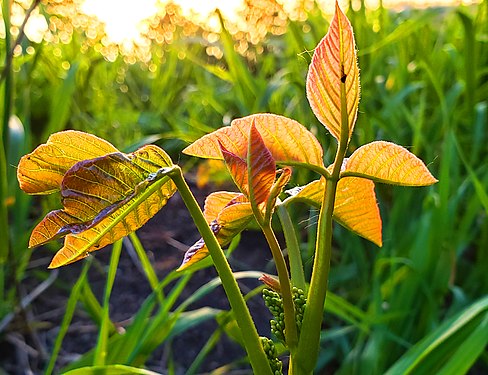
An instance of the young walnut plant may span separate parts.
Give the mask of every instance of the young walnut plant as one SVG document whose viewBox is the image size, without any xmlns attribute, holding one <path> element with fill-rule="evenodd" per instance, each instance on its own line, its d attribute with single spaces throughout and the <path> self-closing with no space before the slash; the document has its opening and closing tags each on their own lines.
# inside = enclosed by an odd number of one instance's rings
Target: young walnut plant
<svg viewBox="0 0 488 375">
<path fill-rule="evenodd" d="M 190 155 L 224 161 L 240 192 L 215 192 L 208 197 L 202 212 L 189 189 L 179 168 L 162 149 L 153 145 L 145 146 L 131 154 L 124 154 L 109 143 L 92 135 L 75 131 L 58 132 L 19 162 L 18 177 L 21 188 L 29 194 L 45 194 L 61 191 L 63 208 L 49 213 L 33 230 L 29 245 L 34 247 L 64 236 L 64 245 L 53 258 L 49 268 L 62 266 L 78 260 L 138 229 L 161 209 L 172 195 L 178 190 L 203 238 L 185 253 L 180 271 L 210 255 L 219 274 L 241 332 L 254 374 L 275 374 L 281 372 L 281 362 L 277 359 L 274 344 L 268 339 L 259 337 L 245 302 L 222 249 L 254 219 L 264 233 L 276 265 L 278 279 L 265 275 L 262 280 L 271 288 L 264 293 L 266 302 L 275 316 L 273 332 L 284 342 L 290 354 L 289 374 L 312 374 L 317 357 L 330 262 L 333 219 L 352 231 L 378 245 L 382 245 L 381 220 L 374 190 L 374 182 L 411 186 L 426 186 L 436 182 L 422 161 L 403 147 L 379 140 L 362 146 L 346 157 L 356 120 L 360 93 L 359 74 L 353 30 L 347 18 L 336 3 L 336 11 L 327 34 L 317 46 L 307 76 L 307 97 L 317 118 L 338 142 L 334 163 L 324 166 L 322 147 L 316 138 L 302 125 L 291 119 L 273 114 L 257 114 L 234 120 L 231 124 L 201 138 L 183 151 Z M 287 207 L 298 200 L 320 208 L 312 278 L 307 282 L 304 277 L 300 254 L 291 229 Z M 295 167 L 307 168 L 321 175 L 319 179 L 285 194 L 284 189 Z M 271 226 L 271 219 L 276 212 L 281 220 L 287 242 L 290 270 L 285 262 L 282 251 Z"/>
</svg>

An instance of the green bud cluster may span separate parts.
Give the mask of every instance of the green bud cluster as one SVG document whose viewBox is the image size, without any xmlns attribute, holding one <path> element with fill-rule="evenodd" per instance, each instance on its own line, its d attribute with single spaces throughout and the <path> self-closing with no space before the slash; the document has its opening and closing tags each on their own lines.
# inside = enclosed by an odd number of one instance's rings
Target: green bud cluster
<svg viewBox="0 0 488 375">
<path fill-rule="evenodd" d="M 271 330 L 272 334 L 284 343 L 285 341 L 284 331 L 285 327 L 284 316 L 284 312 L 282 298 L 278 293 L 270 289 L 263 289 L 263 297 L 265 304 L 273 315 L 274 319 L 271 319 L 270 322 Z"/>
<path fill-rule="evenodd" d="M 274 342 L 270 339 L 266 337 L 260 337 L 261 343 L 265 352 L 271 368 L 273 375 L 283 375 L 282 368 L 282 363 L 277 357 L 277 351 Z"/>
<path fill-rule="evenodd" d="M 295 318 L 298 330 L 298 333 L 300 333 L 301 328 L 304 314 L 306 306 L 306 297 L 304 292 L 302 289 L 295 287 L 292 288 L 292 293 L 295 310 Z"/>
</svg>

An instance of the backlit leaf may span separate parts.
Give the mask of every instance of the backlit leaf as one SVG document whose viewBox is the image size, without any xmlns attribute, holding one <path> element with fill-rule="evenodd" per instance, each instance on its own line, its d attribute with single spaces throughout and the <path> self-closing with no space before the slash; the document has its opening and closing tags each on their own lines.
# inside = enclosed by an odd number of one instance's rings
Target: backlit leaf
<svg viewBox="0 0 488 375">
<path fill-rule="evenodd" d="M 334 217 L 336 221 L 353 232 L 381 247 L 382 245 L 382 223 L 374 189 L 374 185 L 373 181 L 366 179 L 354 177 L 347 177 L 339 180 L 334 207 Z"/>
<path fill-rule="evenodd" d="M 249 188 L 248 171 L 248 167 L 246 161 L 239 156 L 229 151 L 221 144 L 221 151 L 226 165 L 234 182 L 241 192 L 247 197 L 249 196 Z"/>
<path fill-rule="evenodd" d="M 269 197 L 267 203 L 268 209 L 274 208 L 276 201 L 278 197 L 282 192 L 285 186 L 291 178 L 292 171 L 291 168 L 286 167 L 277 171 L 276 172 L 277 177 L 270 191 Z"/>
<path fill-rule="evenodd" d="M 61 182 L 65 173 L 77 162 L 102 156 L 119 151 L 115 147 L 106 141 L 93 135 L 77 131 L 69 130 L 51 135 L 46 143 L 39 146 L 31 153 L 22 157 L 19 163 L 17 171 L 17 176 L 21 189 L 29 194 L 48 194 L 60 190 Z"/>
<path fill-rule="evenodd" d="M 185 148 L 184 153 L 202 158 L 223 159 L 219 143 L 223 145 L 228 151 L 246 160 L 249 133 L 251 125 L 254 121 L 257 130 L 260 134 L 266 147 L 272 155 L 276 163 L 290 165 L 308 164 L 323 167 L 323 151 L 315 136 L 302 125 L 296 121 L 282 116 L 271 114 L 256 114 L 233 120 L 230 126 L 224 127 L 204 136 Z"/>
<path fill-rule="evenodd" d="M 276 172 L 276 165 L 272 155 L 266 147 L 260 134 L 253 123 L 250 130 L 248 152 L 248 165 L 249 187 L 249 199 L 259 205 L 267 200 L 275 180 Z"/>
<path fill-rule="evenodd" d="M 123 237 L 141 227 L 165 205 L 176 189 L 171 180 L 166 176 L 157 173 L 163 168 L 173 165 L 170 159 L 158 146 L 148 145 L 131 154 L 115 153 L 77 163 L 64 176 L 61 186 L 63 209 L 51 212 L 34 230 L 30 242 L 30 246 L 36 246 L 57 237 L 66 235 L 64 246 L 55 256 L 50 265 L 50 269 L 70 263 Z"/>
<path fill-rule="evenodd" d="M 336 1 L 336 11 L 326 35 L 319 43 L 316 48 L 308 72 L 306 86 L 309 103 L 315 115 L 337 140 L 340 140 L 341 128 L 341 82 L 345 83 L 345 101 L 347 109 L 349 133 L 347 139 L 351 137 L 355 124 L 360 93 L 359 78 L 359 71 L 357 62 L 355 41 L 351 25 Z"/>
<path fill-rule="evenodd" d="M 204 208 L 204 215 L 209 225 L 212 221 L 216 220 L 221 211 L 228 205 L 233 202 L 240 203 L 248 201 L 246 197 L 241 193 L 222 191 L 212 193 L 206 198 Z"/>
<path fill-rule="evenodd" d="M 343 226 L 362 237 L 374 243 L 379 246 L 382 246 L 382 225 L 381 218 L 374 190 L 374 184 L 371 180 L 355 177 L 340 178 L 338 183 L 334 207 L 334 219 Z M 325 179 L 321 179 L 312 182 L 301 189 L 298 193 L 294 194 L 293 199 L 303 201 L 316 207 L 320 207 L 325 189 Z"/>
<path fill-rule="evenodd" d="M 406 149 L 393 143 L 382 141 L 376 141 L 365 145 L 357 149 L 346 162 L 343 175 L 351 175 L 369 178 L 379 182 L 407 186 L 425 186 L 433 184 L 437 182 L 425 165 L 420 159 Z"/>
<path fill-rule="evenodd" d="M 251 205 L 243 195 L 238 193 L 220 192 L 216 192 L 207 197 L 204 214 L 208 222 L 214 216 L 216 211 L 213 205 L 214 203 L 222 208 L 215 218 L 210 222 L 210 226 L 221 246 L 225 246 L 239 233 L 244 230 L 253 218 L 253 214 Z M 178 270 L 183 270 L 193 264 L 205 258 L 209 253 L 204 241 L 200 239 L 191 247 L 186 252 L 182 263 Z"/>
</svg>

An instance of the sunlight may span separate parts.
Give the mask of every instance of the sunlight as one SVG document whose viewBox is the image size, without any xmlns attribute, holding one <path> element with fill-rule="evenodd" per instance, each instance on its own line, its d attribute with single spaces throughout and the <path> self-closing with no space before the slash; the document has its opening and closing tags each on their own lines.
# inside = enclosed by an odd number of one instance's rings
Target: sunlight
<svg viewBox="0 0 488 375">
<path fill-rule="evenodd" d="M 199 23 L 206 24 L 212 28 L 217 27 L 214 19 L 212 23 L 211 17 L 217 8 L 221 11 L 225 18 L 233 22 L 237 21 L 237 16 L 238 10 L 244 6 L 243 0 L 229 0 L 225 1 L 219 0 L 198 1 L 186 0 L 140 0 L 136 3 L 131 0 L 85 0 L 81 7 L 82 12 L 88 15 L 95 17 L 105 25 L 105 31 L 108 38 L 111 42 L 118 44 L 129 41 L 135 41 L 140 38 L 142 28 L 144 21 L 158 13 L 158 4 L 161 8 L 166 4 L 172 2 L 180 7 L 183 15 L 194 22 Z"/>
<path fill-rule="evenodd" d="M 100 21 L 105 24 L 105 31 L 108 38 L 115 43 L 121 43 L 125 41 L 133 41 L 138 39 L 141 33 L 140 26 L 145 19 L 149 18 L 157 13 L 157 0 L 138 0 L 137 3 L 131 0 L 85 0 L 81 8 L 82 11 L 88 15 L 95 16 Z"/>
</svg>

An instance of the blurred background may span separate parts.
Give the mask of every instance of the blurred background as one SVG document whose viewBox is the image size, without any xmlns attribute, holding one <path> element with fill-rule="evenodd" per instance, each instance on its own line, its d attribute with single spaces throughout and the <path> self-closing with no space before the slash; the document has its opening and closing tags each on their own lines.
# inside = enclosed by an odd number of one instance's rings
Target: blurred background
<svg viewBox="0 0 488 375">
<path fill-rule="evenodd" d="M 0 107 L 2 130 L 0 136 L 0 374 L 61 373 L 85 366 L 123 364 L 167 374 L 250 373 L 223 294 L 208 260 L 196 270 L 178 274 L 173 271 L 198 235 L 177 195 L 147 226 L 115 246 L 124 247 L 119 259 L 108 248 L 85 260 L 53 272 L 46 269 L 59 242 L 33 251 L 27 248 L 30 231 L 46 212 L 59 207 L 59 197 L 32 198 L 19 191 L 15 170 L 20 157 L 47 140 L 49 134 L 66 129 L 82 130 L 105 138 L 126 153 L 150 142 L 163 147 L 184 170 L 200 203 L 215 186 L 227 186 L 227 177 L 218 166 L 181 156 L 181 150 L 191 142 L 238 117 L 259 112 L 272 112 L 293 118 L 308 127 L 324 145 L 326 163 L 332 162 L 336 144 L 310 111 L 305 92 L 305 78 L 314 47 L 326 33 L 334 5 L 333 1 L 285 0 L 184 1 L 2 0 L 0 31 Z M 402 365 L 424 354 L 422 374 L 488 374 L 488 272 L 488 1 L 341 1 L 355 30 L 362 86 L 358 120 L 350 150 L 374 140 L 392 141 L 406 147 L 422 159 L 440 182 L 428 188 L 376 187 L 383 219 L 384 246 L 380 249 L 336 225 L 332 269 L 317 374 L 403 374 Z M 262 287 L 255 281 L 262 271 L 274 273 L 270 254 L 258 232 L 248 231 L 231 244 L 231 266 L 239 271 L 261 334 L 269 334 L 269 316 L 258 295 Z M 297 205 L 292 213 L 300 238 L 307 275 L 310 271 L 317 212 Z M 318 177 L 305 171 L 294 171 L 294 187 Z"/>
</svg>

